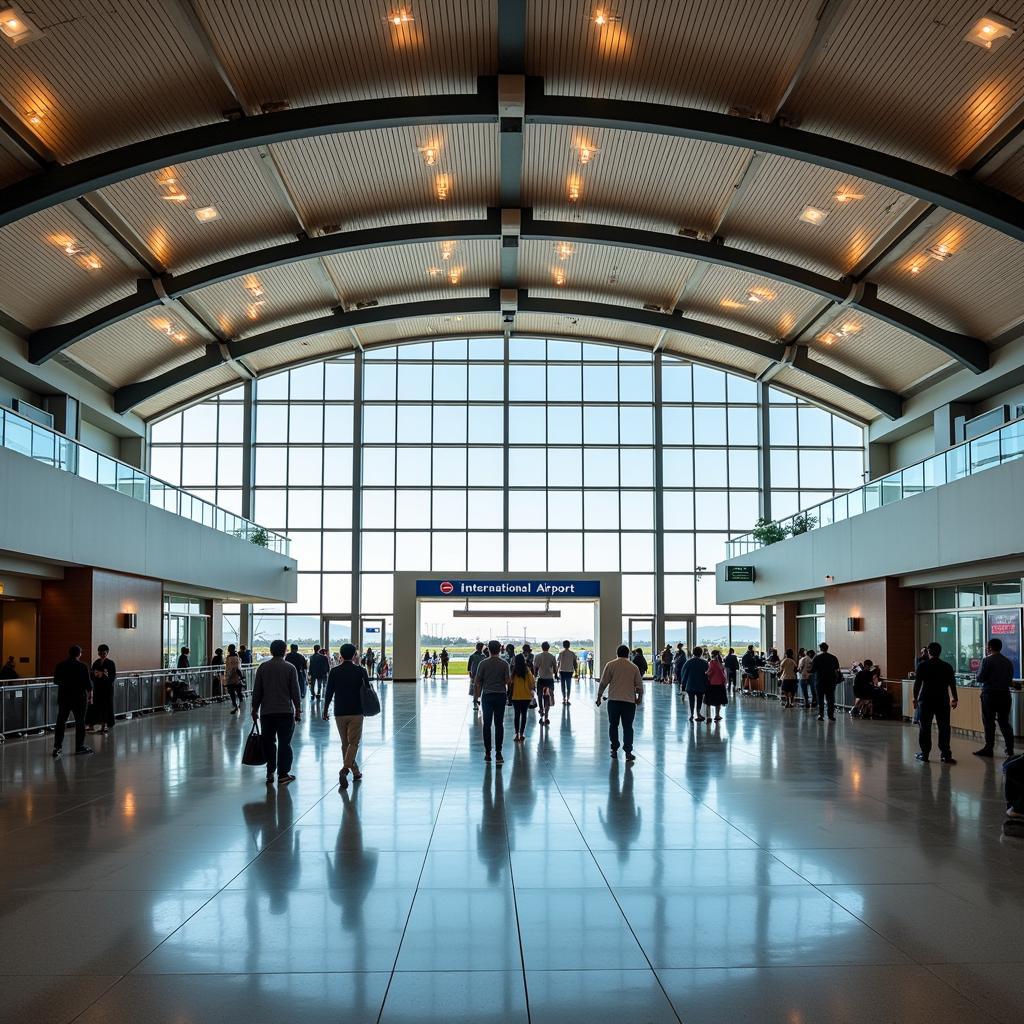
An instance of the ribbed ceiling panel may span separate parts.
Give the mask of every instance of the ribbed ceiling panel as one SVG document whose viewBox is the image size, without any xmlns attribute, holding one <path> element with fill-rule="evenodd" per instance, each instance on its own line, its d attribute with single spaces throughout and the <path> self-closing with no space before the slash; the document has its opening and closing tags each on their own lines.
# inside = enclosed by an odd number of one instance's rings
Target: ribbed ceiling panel
<svg viewBox="0 0 1024 1024">
<path fill-rule="evenodd" d="M 873 407 L 864 402 L 808 373 L 790 367 L 782 369 L 773 380 L 772 384 L 813 401 L 820 402 L 831 407 L 837 411 L 862 422 L 870 422 L 878 418 L 879 414 Z"/>
<path fill-rule="evenodd" d="M 132 412 L 144 419 L 151 419 L 178 406 L 186 404 L 197 396 L 234 387 L 240 383 L 239 377 L 228 365 L 221 365 L 205 371 L 185 383 L 177 385 L 138 405 Z"/>
</svg>

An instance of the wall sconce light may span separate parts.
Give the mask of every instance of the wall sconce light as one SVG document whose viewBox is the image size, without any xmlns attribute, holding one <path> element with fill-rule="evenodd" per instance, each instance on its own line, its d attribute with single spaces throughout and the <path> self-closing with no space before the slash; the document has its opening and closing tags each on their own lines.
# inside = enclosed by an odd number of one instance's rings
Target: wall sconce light
<svg viewBox="0 0 1024 1024">
<path fill-rule="evenodd" d="M 835 579 L 833 575 L 830 574 L 825 576 L 825 581 L 828 585 L 829 584 L 833 583 Z"/>
<path fill-rule="evenodd" d="M 137 629 L 137 613 L 123 613 L 121 617 L 122 619 L 122 628 L 127 629 Z"/>
<path fill-rule="evenodd" d="M 847 632 L 859 632 L 863 630 L 862 619 L 857 617 L 847 617 Z"/>
</svg>

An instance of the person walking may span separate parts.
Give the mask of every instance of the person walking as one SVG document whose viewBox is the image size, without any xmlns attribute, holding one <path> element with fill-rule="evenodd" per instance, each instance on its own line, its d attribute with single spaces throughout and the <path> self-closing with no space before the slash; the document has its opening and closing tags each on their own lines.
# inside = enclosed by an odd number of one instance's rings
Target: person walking
<svg viewBox="0 0 1024 1024">
<path fill-rule="evenodd" d="M 443 647 L 440 653 L 441 678 L 448 679 L 448 669 L 450 657 L 446 647 Z"/>
<path fill-rule="evenodd" d="M 20 678 L 15 667 L 15 656 L 10 655 L 0 670 L 0 680 L 7 681 L 12 681 Z"/>
<path fill-rule="evenodd" d="M 739 659 L 735 653 L 735 649 L 730 647 L 727 654 L 723 660 L 723 664 L 726 671 L 728 688 L 734 695 L 736 687 L 738 673 L 740 666 Z"/>
<path fill-rule="evenodd" d="M 308 662 L 304 655 L 299 652 L 298 644 L 292 642 L 289 652 L 284 659 L 296 669 L 301 700 L 305 698 L 307 686 Z"/>
<path fill-rule="evenodd" d="M 754 645 L 750 644 L 741 659 L 741 663 L 743 670 L 743 682 L 742 693 L 751 694 L 753 681 L 757 680 L 759 673 L 759 668 L 758 659 L 754 649 Z"/>
<path fill-rule="evenodd" d="M 232 703 L 232 715 L 237 714 L 241 703 L 244 682 L 241 659 L 234 644 L 229 644 L 224 666 L 227 691 Z"/>
<path fill-rule="evenodd" d="M 721 706 L 728 704 L 728 686 L 726 670 L 720 650 L 714 650 L 712 654 L 707 671 L 707 687 L 705 702 L 709 709 L 714 707 L 715 712 L 713 721 L 721 721 Z"/>
<path fill-rule="evenodd" d="M 367 650 L 363 660 L 363 667 L 365 667 L 369 679 L 373 677 L 373 671 L 377 658 L 374 648 L 370 647 Z"/>
<path fill-rule="evenodd" d="M 253 689 L 251 715 L 254 722 L 260 721 L 265 755 L 267 759 L 267 785 L 273 784 L 276 765 L 278 784 L 290 784 L 296 777 L 290 773 L 293 759 L 291 741 L 295 725 L 301 721 L 301 701 L 296 667 L 285 659 L 286 643 L 278 638 L 270 644 L 271 659 L 258 665 Z"/>
<path fill-rule="evenodd" d="M 473 699 L 473 704 L 474 708 L 479 707 L 480 705 L 476 695 L 475 686 L 475 676 L 476 670 L 480 662 L 488 657 L 484 651 L 484 644 L 477 641 L 474 652 L 470 654 L 467 664 L 467 670 L 469 678 L 469 692 Z"/>
<path fill-rule="evenodd" d="M 57 666 L 54 675 L 54 682 L 58 688 L 58 707 L 55 727 L 52 757 L 57 760 L 61 755 L 67 720 L 71 714 L 75 717 L 76 754 L 93 754 L 93 749 L 85 745 L 86 712 L 93 699 L 93 684 L 89 670 L 81 660 L 82 650 L 77 644 L 69 648 L 68 658 Z"/>
<path fill-rule="evenodd" d="M 239 657 L 242 665 L 251 665 L 253 662 L 253 656 L 252 652 L 245 644 L 241 644 L 238 651 Z"/>
<path fill-rule="evenodd" d="M 577 668 L 578 660 L 576 655 L 571 649 L 570 640 L 563 640 L 562 649 L 558 654 L 557 663 L 563 704 L 567 705 L 571 704 L 571 692 L 573 678 Z"/>
<path fill-rule="evenodd" d="M 800 689 L 802 694 L 804 711 L 817 706 L 817 695 L 815 691 L 812 674 L 813 656 L 811 652 L 801 649 L 797 667 Z"/>
<path fill-rule="evenodd" d="M 914 707 L 920 711 L 919 737 L 920 752 L 915 756 L 919 761 L 928 762 L 932 744 L 931 729 L 933 718 L 938 726 L 938 741 L 941 762 L 952 765 L 956 763 L 951 751 L 950 711 L 958 706 L 958 702 L 954 671 L 951 665 L 940 658 L 942 649 L 940 644 L 933 642 L 926 647 L 928 659 L 918 665 L 915 675 L 913 698 Z"/>
<path fill-rule="evenodd" d="M 792 649 L 786 649 L 785 658 L 780 662 L 778 672 L 781 683 L 781 699 L 784 708 L 791 709 L 795 707 L 795 699 L 797 688 L 797 676 L 798 670 L 797 663 L 794 658 Z"/>
<path fill-rule="evenodd" d="M 827 712 L 828 721 L 835 721 L 835 695 L 841 672 L 840 664 L 837 658 L 829 652 L 829 645 L 823 641 L 819 646 L 819 652 L 812 661 L 811 670 L 818 702 L 818 720 L 823 721 Z"/>
<path fill-rule="evenodd" d="M 190 669 L 190 647 L 185 646 L 180 649 L 180 653 L 177 662 L 177 669 Z"/>
<path fill-rule="evenodd" d="M 874 685 L 873 686 L 874 667 L 871 659 L 864 659 L 862 665 L 856 669 L 853 682 L 854 705 L 849 712 L 851 717 L 859 717 L 863 719 L 871 719 L 873 711 Z"/>
<path fill-rule="evenodd" d="M 100 734 L 105 733 L 115 725 L 114 699 L 114 683 L 116 679 L 116 665 L 109 657 L 109 647 L 102 643 L 97 650 L 97 659 L 93 662 L 90 670 L 93 684 L 93 699 L 86 716 L 89 731 L 94 731 L 98 725 Z"/>
<path fill-rule="evenodd" d="M 687 655 L 682 643 L 677 643 L 673 658 L 672 672 L 673 680 L 679 688 L 680 697 L 683 693 L 682 684 L 682 676 L 683 668 L 687 659 Z"/>
<path fill-rule="evenodd" d="M 672 649 L 667 643 L 659 656 L 659 672 L 658 681 L 662 683 L 671 683 L 672 658 Z"/>
<path fill-rule="evenodd" d="M 697 646 L 692 650 L 692 655 L 685 664 L 683 670 L 683 687 L 688 699 L 690 711 L 689 720 L 706 721 L 705 716 L 701 715 L 702 706 L 707 687 L 707 678 L 708 664 L 703 657 L 703 647 Z"/>
<path fill-rule="evenodd" d="M 328 721 L 331 704 L 333 699 L 335 723 L 342 743 L 343 765 L 339 772 L 339 788 L 347 788 L 350 771 L 354 781 L 360 781 L 363 776 L 356 760 L 356 756 L 361 740 L 364 717 L 362 707 L 362 687 L 369 684 L 369 675 L 365 667 L 354 664 L 356 647 L 349 642 L 340 647 L 341 664 L 331 669 L 326 686 L 323 711 L 323 720 Z"/>
<path fill-rule="evenodd" d="M 644 694 L 643 680 L 636 666 L 629 659 L 630 649 L 625 645 L 619 645 L 615 659 L 605 664 L 601 673 L 596 703 L 599 708 L 607 691 L 609 734 L 612 758 L 616 758 L 619 746 L 619 731 L 621 726 L 622 738 L 621 742 L 627 764 L 636 760 L 633 750 L 635 712 Z"/>
<path fill-rule="evenodd" d="M 536 655 L 534 661 L 534 671 L 536 682 L 536 687 L 539 725 L 549 725 L 549 712 L 553 702 L 554 696 L 555 674 L 557 670 L 557 662 L 555 657 L 550 651 L 550 643 L 543 641 L 541 653 Z"/>
<path fill-rule="evenodd" d="M 640 672 L 642 677 L 646 677 L 648 670 L 648 664 L 641 648 L 637 648 L 633 651 L 631 659 Z"/>
<path fill-rule="evenodd" d="M 499 641 L 491 640 L 488 645 L 489 656 L 477 666 L 475 681 L 477 699 L 481 700 L 483 711 L 483 736 L 485 748 L 485 762 L 491 762 L 492 740 L 495 752 L 495 763 L 503 764 L 502 749 L 504 734 L 504 715 L 509 696 L 510 684 L 510 671 L 508 665 L 501 656 L 502 650 Z"/>
<path fill-rule="evenodd" d="M 530 703 L 534 696 L 536 685 L 535 677 L 529 667 L 523 654 L 518 654 L 514 660 L 511 673 L 511 699 L 514 711 L 514 742 L 525 742 L 525 733 Z"/>
<path fill-rule="evenodd" d="M 331 669 L 331 662 L 319 644 L 315 644 L 313 652 L 309 660 L 308 668 L 309 682 L 309 690 L 311 699 L 318 699 L 322 697 L 328 676 Z M 367 671 L 371 672 L 368 666 Z"/>
<path fill-rule="evenodd" d="M 224 658 L 223 649 L 218 647 L 215 651 L 210 663 L 211 673 L 211 696 L 216 697 L 223 696 L 224 673 L 223 675 Z"/>
<path fill-rule="evenodd" d="M 989 757 L 994 756 L 995 728 L 997 721 L 1004 740 L 1006 758 L 1014 757 L 1014 733 L 1009 719 L 1011 708 L 1011 688 L 1013 684 L 1013 664 L 1002 652 L 1002 641 L 998 638 L 991 638 L 987 645 L 987 656 L 982 662 L 977 675 L 977 680 L 982 686 L 980 697 L 985 740 L 982 748 L 974 752 L 976 756 Z"/>
</svg>

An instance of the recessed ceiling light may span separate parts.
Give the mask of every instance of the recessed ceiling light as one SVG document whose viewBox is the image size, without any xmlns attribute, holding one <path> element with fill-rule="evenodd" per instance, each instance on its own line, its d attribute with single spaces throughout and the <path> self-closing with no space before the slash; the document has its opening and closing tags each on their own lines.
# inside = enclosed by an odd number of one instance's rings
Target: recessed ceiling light
<svg viewBox="0 0 1024 1024">
<path fill-rule="evenodd" d="M 596 156 L 599 152 L 599 148 L 587 141 L 578 140 L 575 144 L 580 164 L 585 165 L 589 164 Z"/>
<path fill-rule="evenodd" d="M 450 177 L 446 174 L 440 174 L 435 177 L 435 192 L 436 196 L 439 201 L 445 201 L 449 198 L 451 186 Z"/>
<path fill-rule="evenodd" d="M 920 273 L 922 269 L 922 258 L 917 258 L 909 265 L 909 272 L 915 275 Z"/>
<path fill-rule="evenodd" d="M 731 309 L 741 309 L 743 304 L 734 300 L 726 298 L 724 298 L 719 302 L 721 307 Z"/>
<path fill-rule="evenodd" d="M 552 276 L 554 284 L 558 287 L 563 287 L 566 282 L 566 275 L 563 269 L 559 267 L 552 268 Z"/>
<path fill-rule="evenodd" d="M 211 206 L 207 206 L 195 210 L 195 216 L 197 220 L 203 223 L 209 222 L 218 219 L 219 213 L 215 207 Z"/>
<path fill-rule="evenodd" d="M 435 166 L 439 158 L 440 148 L 440 143 L 430 142 L 418 147 L 418 151 L 426 164 L 429 168 Z"/>
<path fill-rule="evenodd" d="M 857 333 L 861 330 L 861 326 L 858 322 L 846 321 L 839 325 L 833 327 L 819 336 L 819 340 L 825 344 L 831 346 L 837 342 Z"/>
<path fill-rule="evenodd" d="M 165 201 L 176 203 L 184 203 L 188 201 L 188 195 L 181 191 L 176 186 L 172 186 L 166 193 L 162 194 L 161 198 Z"/>
<path fill-rule="evenodd" d="M 593 23 L 599 27 L 603 27 L 621 20 L 619 15 L 608 9 L 604 8 L 598 8 L 593 12 L 592 19 Z"/>
<path fill-rule="evenodd" d="M 415 20 L 412 14 L 408 8 L 403 7 L 389 13 L 385 20 L 389 22 L 393 27 L 400 27 L 409 23 Z"/>
<path fill-rule="evenodd" d="M 826 211 L 812 206 L 805 206 L 799 215 L 798 219 L 816 226 L 822 224 L 828 215 Z"/>
<path fill-rule="evenodd" d="M 771 301 L 775 298 L 775 294 L 764 288 L 754 288 L 747 291 L 746 296 L 746 302 L 754 304 Z"/>
<path fill-rule="evenodd" d="M 574 204 L 580 200 L 582 192 L 582 179 L 577 175 L 570 175 L 567 182 L 567 199 L 569 203 Z"/>
<path fill-rule="evenodd" d="M 441 274 L 441 268 L 436 266 L 429 266 L 427 270 L 428 275 L 433 277 Z"/>
<path fill-rule="evenodd" d="M 944 243 L 937 243 L 925 249 L 927 254 L 931 259 L 941 262 L 944 261 L 954 254 L 950 246 Z"/>
<path fill-rule="evenodd" d="M 25 112 L 25 120 L 31 125 L 36 126 L 41 125 L 44 119 L 44 115 L 35 109 L 31 109 Z"/>
<path fill-rule="evenodd" d="M 91 253 L 83 257 L 82 263 L 85 268 L 94 271 L 102 268 L 102 263 L 99 257 L 95 253 Z"/>
<path fill-rule="evenodd" d="M 443 262 L 449 262 L 454 254 L 458 244 L 454 239 L 450 241 L 444 241 L 439 244 L 439 248 Z"/>
<path fill-rule="evenodd" d="M 15 5 L 9 5 L 0 11 L 0 32 L 12 47 L 16 47 L 42 36 L 42 30 Z"/>
<path fill-rule="evenodd" d="M 554 250 L 559 260 L 565 261 L 572 257 L 575 253 L 574 247 L 569 242 L 559 242 L 554 245 Z"/>
<path fill-rule="evenodd" d="M 455 286 L 459 286 L 463 272 L 463 267 L 452 267 L 448 273 L 447 277 L 450 285 Z"/>
<path fill-rule="evenodd" d="M 1002 17 L 990 12 L 981 18 L 972 26 L 964 37 L 964 40 L 987 50 L 995 50 L 1016 33 L 1016 27 L 1013 23 Z"/>
<path fill-rule="evenodd" d="M 836 202 L 841 204 L 858 201 L 863 199 L 864 195 L 853 191 L 849 189 L 840 189 L 835 193 L 834 198 Z"/>
</svg>

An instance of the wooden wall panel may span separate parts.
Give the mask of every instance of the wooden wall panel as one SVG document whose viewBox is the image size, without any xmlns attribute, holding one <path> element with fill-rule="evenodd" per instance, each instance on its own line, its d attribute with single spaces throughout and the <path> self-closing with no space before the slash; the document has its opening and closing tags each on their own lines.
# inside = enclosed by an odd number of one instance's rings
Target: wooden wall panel
<svg viewBox="0 0 1024 1024">
<path fill-rule="evenodd" d="M 825 588 L 825 634 L 831 650 L 844 667 L 868 657 L 881 666 L 883 677 L 896 679 L 904 677 L 914 662 L 914 623 L 915 591 L 901 588 L 895 578 L 885 578 Z M 851 617 L 860 618 L 862 630 L 848 633 L 846 620 Z"/>
<path fill-rule="evenodd" d="M 796 652 L 798 648 L 797 637 L 797 623 L 796 618 L 798 606 L 798 601 L 787 601 L 775 604 L 775 644 L 781 656 L 785 656 L 784 652 L 788 647 Z"/>
<path fill-rule="evenodd" d="M 111 649 L 111 656 L 121 672 L 159 668 L 161 663 L 161 646 L 162 586 L 161 581 L 98 570 L 93 573 L 92 638 L 89 657 L 95 657 L 95 648 L 100 643 L 106 643 Z M 137 629 L 125 630 L 121 624 L 121 615 L 133 611 L 138 617 Z"/>
<path fill-rule="evenodd" d="M 92 634 L 92 570 L 87 568 L 66 568 L 63 580 L 44 581 L 42 585 L 40 608 L 40 656 L 38 670 L 41 675 L 51 675 L 58 663 L 66 658 L 68 648 L 73 644 L 78 644 L 85 650 L 90 650 Z"/>
</svg>

